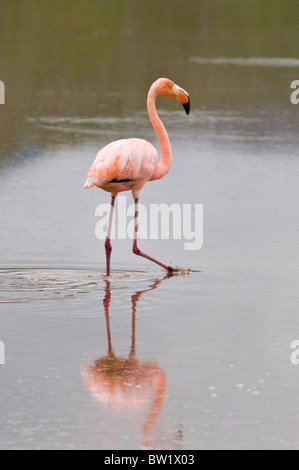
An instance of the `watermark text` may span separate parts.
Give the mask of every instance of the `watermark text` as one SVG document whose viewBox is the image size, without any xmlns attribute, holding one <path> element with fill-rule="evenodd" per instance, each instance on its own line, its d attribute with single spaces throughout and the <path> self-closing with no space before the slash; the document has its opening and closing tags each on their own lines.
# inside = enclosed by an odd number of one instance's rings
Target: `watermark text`
<svg viewBox="0 0 299 470">
<path fill-rule="evenodd" d="M 294 80 L 291 84 L 291 89 L 295 89 L 296 90 L 291 93 L 291 103 L 294 105 L 298 105 L 299 103 L 299 80 Z"/>
<path fill-rule="evenodd" d="M 203 245 L 203 204 L 184 204 L 182 205 L 175 203 L 168 205 L 164 203 L 158 204 L 150 204 L 149 208 L 139 203 L 138 208 L 138 238 L 144 240 L 148 239 L 153 240 L 167 240 L 171 239 L 178 240 L 184 240 L 184 249 L 188 251 L 193 251 L 200 250 Z M 135 207 L 134 203 L 128 206 L 126 196 L 118 196 L 117 203 L 113 216 L 111 239 L 125 240 L 134 238 L 134 225 Z M 95 233 L 98 240 L 105 240 L 107 233 L 110 211 L 110 204 L 103 203 L 97 206 L 95 214 L 99 219 L 96 225 Z"/>
<path fill-rule="evenodd" d="M 0 341 L 0 365 L 5 365 L 5 346 L 3 342 L 4 341 Z"/>
<path fill-rule="evenodd" d="M 291 343 L 290 347 L 293 351 L 294 350 L 290 357 L 291 364 L 294 365 L 299 365 L 299 340 L 295 340 Z"/>
<path fill-rule="evenodd" d="M 5 104 L 5 87 L 4 82 L 0 80 L 0 104 Z"/>
</svg>

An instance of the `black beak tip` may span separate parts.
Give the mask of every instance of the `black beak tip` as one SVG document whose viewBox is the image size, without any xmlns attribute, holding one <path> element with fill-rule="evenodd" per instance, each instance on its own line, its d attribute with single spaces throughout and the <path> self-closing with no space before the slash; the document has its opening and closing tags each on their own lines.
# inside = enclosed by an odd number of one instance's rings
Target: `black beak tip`
<svg viewBox="0 0 299 470">
<path fill-rule="evenodd" d="M 189 115 L 190 111 L 190 98 L 187 103 L 183 103 L 183 106 L 187 115 Z"/>
</svg>

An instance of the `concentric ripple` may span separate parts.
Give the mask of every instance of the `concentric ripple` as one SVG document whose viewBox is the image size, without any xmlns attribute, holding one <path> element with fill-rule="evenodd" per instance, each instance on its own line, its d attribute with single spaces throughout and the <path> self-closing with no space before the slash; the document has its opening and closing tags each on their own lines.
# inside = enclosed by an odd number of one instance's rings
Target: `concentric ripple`
<svg viewBox="0 0 299 470">
<path fill-rule="evenodd" d="M 4 304 L 29 302 L 43 300 L 56 300 L 60 298 L 67 298 L 79 296 L 81 294 L 88 294 L 104 290 L 106 277 L 104 273 L 94 270 L 47 269 L 0 269 L 0 303 Z M 157 277 L 157 273 L 129 272 L 116 272 L 109 278 L 109 282 L 116 283 L 118 288 L 126 287 L 127 282 L 134 281 L 149 280 Z"/>
</svg>

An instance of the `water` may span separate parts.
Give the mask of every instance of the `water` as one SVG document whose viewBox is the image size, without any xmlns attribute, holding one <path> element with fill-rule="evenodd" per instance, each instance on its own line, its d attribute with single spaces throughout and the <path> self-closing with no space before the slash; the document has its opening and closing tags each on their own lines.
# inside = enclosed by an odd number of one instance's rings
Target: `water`
<svg viewBox="0 0 299 470">
<path fill-rule="evenodd" d="M 5 105 L 0 107 L 1 255 L 0 259 L 1 313 L 0 339 L 5 345 L 5 365 L 0 365 L 1 449 L 139 449 L 240 449 L 267 448 L 298 449 L 297 369 L 290 361 L 290 343 L 297 338 L 298 286 L 298 108 L 290 103 L 290 83 L 298 78 L 296 1 L 282 7 L 278 1 L 192 1 L 183 11 L 179 2 L 162 2 L 101 2 L 54 2 L 41 6 L 39 2 L 0 2 L 0 78 L 5 84 Z M 152 203 L 204 204 L 204 247 L 199 251 L 184 251 L 184 240 L 141 240 L 140 247 L 167 264 L 171 262 L 193 269 L 189 274 L 167 277 L 158 267 L 131 254 L 131 240 L 113 241 L 111 283 L 105 279 L 104 244 L 95 237 L 97 205 L 109 201 L 109 195 L 98 190 L 83 191 L 84 177 L 99 148 L 113 140 L 133 136 L 145 138 L 158 145 L 145 110 L 145 96 L 150 85 L 158 76 L 167 76 L 190 92 L 192 109 L 188 118 L 175 100 L 158 99 L 159 113 L 169 133 L 174 156 L 171 172 L 163 180 L 148 184 L 142 192 L 142 203 L 147 207 Z"/>
</svg>

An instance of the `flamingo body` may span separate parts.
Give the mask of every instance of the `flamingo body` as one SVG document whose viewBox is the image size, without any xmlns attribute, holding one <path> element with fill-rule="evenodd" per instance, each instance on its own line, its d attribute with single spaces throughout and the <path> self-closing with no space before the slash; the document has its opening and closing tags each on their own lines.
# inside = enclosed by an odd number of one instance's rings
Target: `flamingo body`
<svg viewBox="0 0 299 470">
<path fill-rule="evenodd" d="M 109 192 L 116 195 L 120 192 L 131 190 L 133 192 L 141 190 L 153 174 L 158 162 L 158 153 L 154 146 L 149 142 L 145 140 L 136 138 L 118 140 L 109 144 L 99 151 L 93 164 L 87 174 L 87 180 L 85 184 L 86 189 L 96 186 Z"/>
<path fill-rule="evenodd" d="M 105 246 L 106 256 L 107 275 L 110 275 L 110 261 L 112 248 L 110 241 L 113 211 L 116 197 L 119 192 L 131 190 L 135 201 L 135 215 L 133 253 L 158 264 L 169 272 L 173 272 L 174 268 L 166 265 L 140 251 L 137 245 L 138 219 L 138 206 L 140 191 L 147 182 L 162 178 L 169 172 L 172 160 L 172 150 L 166 130 L 157 113 L 155 104 L 157 96 L 174 97 L 183 105 L 188 115 L 190 110 L 190 99 L 187 92 L 166 78 L 160 78 L 153 83 L 148 93 L 147 104 L 148 114 L 159 141 L 161 152 L 161 157 L 158 164 L 158 152 L 150 142 L 137 138 L 123 139 L 110 143 L 99 151 L 94 162 L 87 173 L 87 179 L 84 187 L 88 189 L 95 186 L 111 193 L 111 210 Z"/>
</svg>

